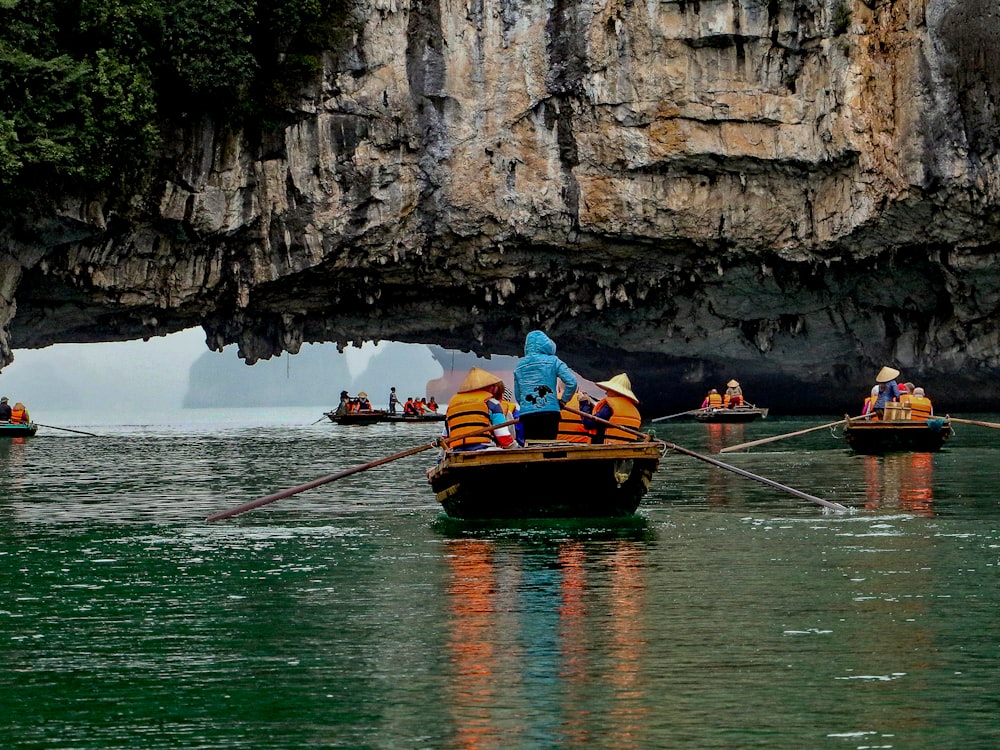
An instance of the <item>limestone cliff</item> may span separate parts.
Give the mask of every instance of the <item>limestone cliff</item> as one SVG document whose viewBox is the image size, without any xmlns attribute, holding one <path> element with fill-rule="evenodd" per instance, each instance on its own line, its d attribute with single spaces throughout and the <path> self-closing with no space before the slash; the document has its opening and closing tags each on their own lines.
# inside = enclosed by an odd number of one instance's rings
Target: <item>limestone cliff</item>
<svg viewBox="0 0 1000 750">
<path fill-rule="evenodd" d="M 135 215 L 110 215 L 96 196 L 66 198 L 64 210 L 27 233 L 3 232 L 0 360 L 9 361 L 11 347 L 154 336 L 201 323 L 211 348 L 237 341 L 247 362 L 298 349 L 304 341 L 395 340 L 500 354 L 518 354 L 525 331 L 541 326 L 558 342 L 563 358 L 588 378 L 599 379 L 625 369 L 650 409 L 684 406 L 734 375 L 775 411 L 856 409 L 879 366 L 891 362 L 950 408 L 1000 408 L 1000 398 L 981 387 L 1000 372 L 998 203 L 1000 199 L 1000 16 L 992 0 L 665 0 L 653 3 L 508 0 L 372 0 L 353 7 L 358 31 L 345 48 L 328 52 L 322 81 L 303 93 L 291 125 L 275 133 L 227 133 L 207 121 L 177 123 L 152 194 L 134 197 Z"/>
</svg>

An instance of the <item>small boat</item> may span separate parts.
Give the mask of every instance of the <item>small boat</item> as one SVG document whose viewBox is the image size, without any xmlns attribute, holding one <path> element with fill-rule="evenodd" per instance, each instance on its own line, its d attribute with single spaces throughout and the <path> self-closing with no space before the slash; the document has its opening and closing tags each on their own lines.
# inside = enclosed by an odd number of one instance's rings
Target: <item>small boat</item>
<svg viewBox="0 0 1000 750">
<path fill-rule="evenodd" d="M 721 407 L 707 407 L 693 414 L 696 420 L 707 423 L 748 423 L 760 418 L 767 418 L 769 408 L 761 408 L 748 404 L 729 408 Z"/>
<path fill-rule="evenodd" d="M 875 455 L 897 452 L 938 452 L 954 432 L 947 418 L 931 418 L 925 422 L 913 420 L 849 421 L 844 427 L 844 435 L 851 449 L 857 453 Z"/>
<path fill-rule="evenodd" d="M 338 414 L 334 411 L 326 412 L 325 416 L 329 418 L 333 423 L 344 425 L 369 425 L 384 421 L 388 414 L 385 410 L 365 410 Z"/>
<path fill-rule="evenodd" d="M 427 412 L 417 415 L 397 413 L 388 413 L 383 421 L 391 422 L 412 423 L 438 422 L 446 420 L 446 414 L 439 412 Z"/>
<path fill-rule="evenodd" d="M 466 520 L 549 518 L 600 518 L 630 516 L 634 514 L 659 465 L 663 444 L 651 442 L 599 445 L 563 442 L 547 442 L 523 447 L 469 451 L 444 451 L 440 462 L 428 471 L 428 479 L 446 514 L 452 518 Z"/>
<path fill-rule="evenodd" d="M 32 422 L 26 423 L 20 423 L 0 422 L 0 437 L 4 438 L 27 437 L 33 436 L 37 433 L 38 425 Z"/>
</svg>

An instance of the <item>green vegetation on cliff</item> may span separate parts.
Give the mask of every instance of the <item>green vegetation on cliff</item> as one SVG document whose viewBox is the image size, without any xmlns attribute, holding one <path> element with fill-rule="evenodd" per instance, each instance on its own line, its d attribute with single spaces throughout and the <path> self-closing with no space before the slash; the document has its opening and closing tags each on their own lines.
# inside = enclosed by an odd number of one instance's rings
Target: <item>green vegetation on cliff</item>
<svg viewBox="0 0 1000 750">
<path fill-rule="evenodd" d="M 268 122 L 320 68 L 320 52 L 333 46 L 346 25 L 345 0 L 33 0 L 0 0 L 0 210 L 10 213 L 42 207 L 44 200 L 74 190 L 120 195 L 140 189 L 158 148 L 164 124 L 185 117 L 208 115 L 226 123 Z"/>
</svg>

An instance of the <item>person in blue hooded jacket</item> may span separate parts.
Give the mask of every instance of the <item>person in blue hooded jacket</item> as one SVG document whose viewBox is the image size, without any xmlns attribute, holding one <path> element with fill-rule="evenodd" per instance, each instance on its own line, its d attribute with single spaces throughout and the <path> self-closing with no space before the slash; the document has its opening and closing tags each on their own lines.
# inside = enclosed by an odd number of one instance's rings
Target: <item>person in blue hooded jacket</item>
<svg viewBox="0 0 1000 750">
<path fill-rule="evenodd" d="M 568 402 L 576 392 L 578 385 L 576 377 L 567 365 L 555 355 L 557 345 L 541 330 L 532 330 L 526 336 L 524 349 L 525 355 L 514 369 L 514 397 L 518 405 L 524 440 L 556 440 L 560 419 L 560 402 L 558 396 L 558 381 L 562 381 L 564 388 L 562 397 L 564 402 Z"/>
</svg>

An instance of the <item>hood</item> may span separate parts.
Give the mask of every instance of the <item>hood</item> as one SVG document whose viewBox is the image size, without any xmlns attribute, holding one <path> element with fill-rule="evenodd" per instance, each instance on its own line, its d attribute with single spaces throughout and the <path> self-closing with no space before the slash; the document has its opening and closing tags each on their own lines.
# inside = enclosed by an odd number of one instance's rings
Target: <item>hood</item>
<svg viewBox="0 0 1000 750">
<path fill-rule="evenodd" d="M 554 355 L 556 351 L 556 344 L 543 332 L 539 330 L 533 330 L 527 334 L 525 341 L 524 350 L 525 355 L 539 354 L 550 355 Z"/>
</svg>

